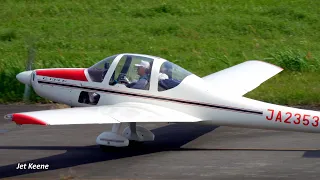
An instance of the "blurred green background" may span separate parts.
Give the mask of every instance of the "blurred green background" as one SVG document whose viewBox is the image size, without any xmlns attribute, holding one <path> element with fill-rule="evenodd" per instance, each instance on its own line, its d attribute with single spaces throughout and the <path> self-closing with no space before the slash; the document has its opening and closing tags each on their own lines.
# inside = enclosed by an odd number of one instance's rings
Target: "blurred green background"
<svg viewBox="0 0 320 180">
<path fill-rule="evenodd" d="M 285 70 L 245 96 L 273 103 L 290 105 L 305 104 L 320 104 L 319 66 L 320 46 L 318 42 L 320 38 L 320 1 L 304 0 L 266 0 L 262 1 L 244 0 L 178 0 L 172 1 L 132 0 L 110 0 L 106 1 L 98 0 L 67 1 L 57 0 L 50 1 L 42 0 L 33 1 L 11 0 L 1 0 L 0 13 L 0 103 L 22 101 L 24 86 L 15 79 L 16 74 L 25 70 L 28 57 L 28 48 L 33 45 L 36 50 L 36 57 L 32 68 L 73 67 L 88 67 L 108 56 L 119 53 L 127 52 L 148 54 L 162 57 L 179 65 L 201 77 L 250 59 L 256 59 L 266 61 L 283 67 Z M 32 97 L 32 102 L 46 102 L 44 99 L 37 97 L 33 92 Z"/>
</svg>

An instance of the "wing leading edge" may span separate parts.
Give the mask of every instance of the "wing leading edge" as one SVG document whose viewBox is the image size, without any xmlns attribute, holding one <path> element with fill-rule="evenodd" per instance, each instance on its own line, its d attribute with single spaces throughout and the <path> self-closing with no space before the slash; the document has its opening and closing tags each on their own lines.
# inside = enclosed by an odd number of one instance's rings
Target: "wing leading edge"
<svg viewBox="0 0 320 180">
<path fill-rule="evenodd" d="M 209 75 L 202 78 L 211 88 L 214 93 L 220 93 L 230 96 L 228 95 L 242 96 L 247 93 L 258 87 L 259 85 L 282 71 L 283 69 L 277 66 L 262 61 L 254 60 L 250 60 L 220 71 Z"/>
<path fill-rule="evenodd" d="M 202 120 L 200 119 L 181 112 L 160 106 L 153 105 L 149 104 L 139 103 L 120 103 L 113 105 L 107 106 L 85 107 L 72 108 L 49 110 L 29 112 L 18 113 L 10 114 L 5 116 L 6 119 L 10 119 L 18 124 L 27 124 L 50 125 L 60 125 L 83 124 L 110 124 L 126 122 L 197 122 Z"/>
</svg>

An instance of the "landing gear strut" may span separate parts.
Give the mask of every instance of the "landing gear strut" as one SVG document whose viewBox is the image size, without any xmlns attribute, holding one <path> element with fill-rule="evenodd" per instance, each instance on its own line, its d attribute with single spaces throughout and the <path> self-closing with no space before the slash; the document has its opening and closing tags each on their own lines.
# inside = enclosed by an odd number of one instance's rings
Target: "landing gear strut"
<svg viewBox="0 0 320 180">
<path fill-rule="evenodd" d="M 131 122 L 128 127 L 125 128 L 121 134 L 120 132 L 121 126 L 124 124 L 122 123 L 113 124 L 112 131 L 107 131 L 102 133 L 97 137 L 96 142 L 97 144 L 102 145 L 102 147 L 108 146 L 115 147 L 124 147 L 129 146 L 129 142 L 130 140 L 130 144 L 135 144 L 147 141 L 153 141 L 155 137 L 155 136 L 152 132 L 145 128 L 141 126 L 137 126 L 135 122 Z"/>
</svg>

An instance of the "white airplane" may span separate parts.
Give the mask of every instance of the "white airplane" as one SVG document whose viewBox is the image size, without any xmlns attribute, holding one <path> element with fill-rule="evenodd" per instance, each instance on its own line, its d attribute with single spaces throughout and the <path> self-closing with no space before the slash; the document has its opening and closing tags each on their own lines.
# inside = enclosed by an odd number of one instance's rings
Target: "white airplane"
<svg viewBox="0 0 320 180">
<path fill-rule="evenodd" d="M 136 125 L 136 123 L 147 122 L 168 122 L 173 123 L 186 122 L 201 123 L 209 125 L 230 126 L 279 130 L 286 130 L 306 132 L 320 132 L 319 125 L 319 112 L 288 107 L 267 103 L 243 97 L 243 95 L 259 86 L 263 82 L 282 71 L 284 69 L 265 62 L 255 60 L 247 61 L 226 69 L 201 78 L 174 64 L 162 58 L 148 55 L 125 53 L 111 56 L 104 59 L 89 68 L 66 68 L 38 69 L 19 73 L 16 78 L 24 84 L 31 85 L 38 95 L 56 102 L 67 104 L 73 108 L 38 111 L 8 114 L 4 117 L 11 120 L 20 125 L 26 124 L 49 125 L 94 124 L 113 124 L 111 131 L 100 133 L 95 142 L 103 147 L 108 146 L 122 147 L 129 145 L 129 141 L 152 141 L 156 138 L 153 133 L 144 127 Z M 129 125 L 120 133 L 120 127 L 124 124 Z"/>
</svg>

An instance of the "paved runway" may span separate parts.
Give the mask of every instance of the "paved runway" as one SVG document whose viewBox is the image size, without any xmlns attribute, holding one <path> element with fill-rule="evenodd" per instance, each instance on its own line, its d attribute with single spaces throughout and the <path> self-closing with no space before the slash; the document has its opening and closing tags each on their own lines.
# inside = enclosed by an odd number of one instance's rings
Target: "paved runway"
<svg viewBox="0 0 320 180">
<path fill-rule="evenodd" d="M 132 179 L 223 179 L 320 179 L 320 134 L 303 133 L 224 127 L 213 127 L 190 124 L 143 124 L 148 128 L 152 130 L 156 136 L 156 140 L 145 144 L 140 147 L 131 147 L 105 152 L 101 151 L 95 143 L 95 137 L 112 126 L 108 125 L 37 126 L 27 125 L 15 129 L 13 124 L 1 118 L 5 114 L 15 112 L 29 111 L 51 108 L 46 105 L 39 106 L 13 105 L 0 105 L 0 178 L 19 179 Z M 49 170 L 16 170 L 18 163 L 49 164 Z M 2 131 L 3 129 L 13 129 L 9 132 Z"/>
</svg>

